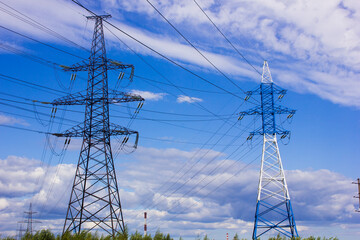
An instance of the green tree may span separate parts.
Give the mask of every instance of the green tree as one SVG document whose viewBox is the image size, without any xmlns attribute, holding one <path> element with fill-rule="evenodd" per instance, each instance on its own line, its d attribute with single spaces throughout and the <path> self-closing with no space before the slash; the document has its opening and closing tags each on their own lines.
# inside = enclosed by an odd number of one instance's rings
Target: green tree
<svg viewBox="0 0 360 240">
<path fill-rule="evenodd" d="M 115 239 L 116 240 L 128 240 L 129 236 L 128 226 L 126 224 L 123 232 L 121 232 L 121 231 L 116 234 Z"/>
<path fill-rule="evenodd" d="M 143 236 L 143 240 L 152 240 L 151 234 L 146 234 L 148 235 Z"/>
<path fill-rule="evenodd" d="M 130 239 L 131 240 L 142 240 L 143 238 L 141 234 L 137 231 L 135 233 L 131 234 Z"/>
<path fill-rule="evenodd" d="M 163 240 L 173 240 L 170 236 L 169 232 L 167 235 L 163 237 Z"/>
<path fill-rule="evenodd" d="M 32 239 L 35 240 L 55 240 L 55 235 L 49 230 L 42 230 L 35 233 L 37 234 L 34 235 Z"/>
<path fill-rule="evenodd" d="M 161 233 L 159 229 L 158 229 L 155 234 L 153 238 L 153 240 L 162 240 L 164 237 L 163 233 Z"/>
<path fill-rule="evenodd" d="M 236 233 L 233 238 L 233 240 L 239 240 L 239 237 L 237 233 Z"/>
</svg>

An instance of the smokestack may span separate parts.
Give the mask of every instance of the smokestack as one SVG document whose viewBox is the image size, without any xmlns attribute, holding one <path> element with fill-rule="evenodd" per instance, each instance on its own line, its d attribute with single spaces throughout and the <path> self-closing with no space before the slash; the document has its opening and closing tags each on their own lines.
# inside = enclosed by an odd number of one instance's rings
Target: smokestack
<svg viewBox="0 0 360 240">
<path fill-rule="evenodd" d="M 147 234 L 147 225 L 146 220 L 147 222 L 147 212 L 144 212 L 144 236 L 148 235 Z"/>
<path fill-rule="evenodd" d="M 229 240 L 228 235 L 228 233 L 226 233 L 226 240 Z"/>
</svg>

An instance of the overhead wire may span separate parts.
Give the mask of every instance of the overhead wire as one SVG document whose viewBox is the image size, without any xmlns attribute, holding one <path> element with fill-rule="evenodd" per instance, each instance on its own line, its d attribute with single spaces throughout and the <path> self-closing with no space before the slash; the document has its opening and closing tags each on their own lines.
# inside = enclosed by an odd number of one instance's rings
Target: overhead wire
<svg viewBox="0 0 360 240">
<path fill-rule="evenodd" d="M 123 44 L 139 58 L 154 71 L 158 74 L 164 79 L 180 91 L 182 94 L 187 95 L 183 90 L 179 88 L 175 85 L 166 77 L 162 74 L 155 68 L 149 63 L 141 56 L 127 44 L 123 41 L 114 33 L 108 28 L 105 26 L 106 29 L 111 33 Z M 191 103 L 195 106 L 199 106 L 198 107 L 216 117 L 220 117 L 219 116 L 206 108 L 201 104 L 198 102 L 194 102 L 196 103 Z M 165 91 L 176 98 L 179 97 L 167 91 Z M 225 122 L 230 125 L 231 125 L 231 123 L 227 121 Z M 157 88 L 161 89 L 161 88 L 157 86 Z"/>
<path fill-rule="evenodd" d="M 61 49 L 51 45 L 38 40 L 21 33 L 18 32 L 14 30 L 8 28 L 1 25 L 0 24 L 0 28 L 4 29 L 17 35 L 22 37 L 33 41 L 48 47 L 58 51 L 69 55 L 72 56 L 85 60 L 86 59 L 80 56 Z"/>
<path fill-rule="evenodd" d="M 67 94 L 66 92 L 52 88 L 41 85 L 23 80 L 13 77 L 6 75 L 0 73 L 0 79 L 7 81 L 12 82 L 19 84 L 36 89 L 37 87 L 38 89 L 39 90 L 44 91 L 49 93 L 58 95 L 63 94 Z"/>
<path fill-rule="evenodd" d="M 211 163 L 231 146 L 230 144 L 226 144 L 219 153 L 198 170 L 189 178 L 185 181 L 168 195 L 167 196 L 167 197 L 171 197 L 171 196 L 182 188 L 190 181 L 196 176 L 197 176 Z M 192 166 L 189 167 L 188 171 L 187 171 L 176 180 L 178 181 L 173 182 L 164 192 L 168 191 L 174 186 L 178 183 L 180 182 L 180 180 L 184 178 L 187 172 L 188 172 L 192 169 L 194 169 L 195 165 L 199 163 L 201 159 L 202 159 L 209 153 L 211 149 L 208 149 L 205 154 L 196 161 L 194 162 Z M 247 128 L 245 128 L 245 129 L 233 138 L 229 143 L 233 143 L 237 140 L 246 132 Z M 244 145 L 246 141 L 242 144 L 231 154 L 227 157 L 229 158 L 242 146 Z M 150 208 L 158 205 L 159 204 L 154 204 L 149 207 L 146 208 Z M 223 139 L 221 137 L 215 144 L 215 145 Z M 217 169 L 217 167 L 214 168 Z M 155 201 L 155 200 L 156 199 L 152 200 Z"/>
<path fill-rule="evenodd" d="M 103 21 L 105 22 L 112 27 L 120 32 L 138 43 L 148 49 L 160 56 L 169 62 L 175 65 L 189 73 L 203 81 L 206 82 L 211 85 L 237 98 L 242 98 L 230 91 L 225 89 L 222 87 L 204 78 L 187 68 L 171 59 L 153 48 L 144 43 L 128 33 L 124 31 L 112 23 L 105 19 Z M 73 2 L 87 11 L 93 15 L 97 15 L 94 12 L 87 8 L 76 0 L 72 0 Z"/>
<path fill-rule="evenodd" d="M 203 198 L 203 199 L 207 197 L 218 190 L 221 187 L 233 178 L 235 177 L 250 166 L 261 156 L 261 154 L 257 156 L 254 159 L 249 162 L 244 166 L 238 170 L 235 174 L 230 175 L 227 179 L 220 184 L 216 186 L 213 190 L 210 191 L 206 194 L 202 196 Z M 170 218 L 171 219 L 173 219 L 177 217 L 186 210 L 186 209 L 183 208 L 182 211 L 181 211 Z M 195 202 L 186 208 L 189 209 L 199 203 L 197 202 Z M 157 229 L 160 227 L 158 226 L 155 228 Z M 218 177 L 214 178 L 217 179 L 217 178 Z"/>
<path fill-rule="evenodd" d="M 236 87 L 244 93 L 247 93 L 240 87 L 232 80 L 222 71 L 211 61 L 195 46 L 190 42 L 188 38 L 187 38 L 162 14 L 149 0 L 146 0 L 157 13 L 174 29 L 186 42 L 202 56 L 212 67 L 216 69 L 219 73 Z"/>
<path fill-rule="evenodd" d="M 219 175 L 212 178 L 212 179 L 198 189 L 196 191 L 196 189 L 201 182 L 206 179 L 210 177 L 208 176 L 215 176 L 213 175 L 209 175 L 212 173 L 211 172 L 206 175 L 202 178 L 192 187 L 186 192 L 177 198 L 180 200 L 175 203 L 176 204 L 169 206 L 171 207 L 166 208 L 167 213 L 168 212 L 175 209 L 176 207 L 181 206 L 182 203 L 188 199 L 184 198 L 189 195 L 192 191 L 194 191 L 192 195 L 196 194 L 198 193 L 217 180 L 225 173 L 229 174 L 228 170 L 233 169 L 234 169 L 235 165 L 241 162 L 238 162 L 250 153 L 250 152 L 254 152 L 255 148 L 250 148 L 247 152 L 243 154 L 235 160 L 227 167 L 222 171 L 216 175 Z M 230 158 L 239 148 L 234 151 L 219 164 L 215 167 L 214 168 L 213 170 L 218 170 L 219 168 L 225 161 L 230 159 Z M 249 163 L 245 166 L 250 166 L 255 160 L 259 158 L 260 155 L 258 155 Z M 214 189 L 217 189 L 230 179 L 229 178 L 224 182 L 223 182 Z M 231 178 L 237 176 L 235 175 L 239 173 L 239 171 L 235 174 L 231 174 Z M 260 141 L 255 145 L 257 146 L 262 142 Z M 241 168 L 241 171 L 245 169 Z M 185 211 L 185 209 L 182 211 L 181 212 Z M 151 222 L 151 220 L 147 222 Z M 155 207 L 158 206 L 157 204 Z M 208 194 L 205 195 L 208 196 Z"/>
<path fill-rule="evenodd" d="M 30 17 L 25 14 L 6 4 L 1 1 L 0 0 L 0 4 L 2 4 L 13 11 L 13 12 L 10 11 L 4 8 L 0 7 L 0 10 L 20 20 L 21 21 L 26 23 L 36 28 L 53 36 L 57 38 L 73 45 L 88 52 L 90 52 L 89 50 L 85 48 L 71 40 L 55 31 L 49 28 Z M 16 12 L 17 14 L 13 13 Z"/>
<path fill-rule="evenodd" d="M 198 158 L 188 169 L 189 170 L 185 170 L 182 176 L 178 177 L 176 181 L 169 187 L 163 192 L 168 192 L 171 188 L 173 186 L 180 181 L 181 177 L 182 178 L 197 164 L 217 145 L 232 128 L 236 123 L 235 121 L 235 124 L 229 128 L 227 132 L 226 132 L 214 143 L 211 146 L 205 153 L 202 157 Z M 179 174 L 181 174 L 182 171 L 189 162 L 190 161 L 194 160 L 195 158 L 206 145 L 207 144 L 215 137 L 214 133 L 205 143 L 203 143 L 201 147 L 197 149 L 197 151 L 192 155 L 190 159 L 183 164 L 176 172 L 176 174 L 165 181 L 164 182 L 158 189 L 159 192 L 163 187 L 165 187 L 167 182 L 169 182 Z M 221 128 L 225 126 L 224 122 L 218 129 L 219 132 Z M 235 112 L 241 107 L 243 103 L 235 110 Z M 144 204 L 146 200 L 140 204 L 140 206 Z M 148 204 L 145 208 L 149 208 Z M 234 136 L 232 137 L 238 137 L 238 135 Z"/>
<path fill-rule="evenodd" d="M 225 35 L 218 27 L 215 23 L 203 9 L 198 3 L 196 0 L 193 0 L 194 2 L 202 12 L 212 24 L 217 30 L 224 38 L 232 47 L 245 61 L 249 66 L 253 69 L 261 76 L 262 76 L 262 73 L 251 64 L 250 61 L 245 58 L 245 57 L 233 44 Z"/>
</svg>

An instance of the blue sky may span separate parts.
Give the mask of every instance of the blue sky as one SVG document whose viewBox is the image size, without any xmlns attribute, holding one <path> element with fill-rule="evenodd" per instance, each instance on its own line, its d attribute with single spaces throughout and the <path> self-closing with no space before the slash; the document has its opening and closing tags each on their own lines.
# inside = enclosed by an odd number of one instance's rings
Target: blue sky
<svg viewBox="0 0 360 240">
<path fill-rule="evenodd" d="M 163 59 L 108 25 L 105 31 L 108 58 L 135 65 L 135 79 L 128 87 L 125 81 L 121 90 L 141 94 L 147 101 L 130 128 L 140 132 L 139 148 L 129 155 L 130 147 L 121 151 L 116 148 L 118 140 L 114 137 L 113 148 L 117 154 L 116 166 L 125 220 L 132 231 L 142 230 L 142 211 L 148 211 L 149 229 L 152 235 L 157 229 L 190 239 L 206 234 L 215 239 L 224 238 L 227 232 L 232 236 L 237 232 L 242 237 L 251 238 L 260 160 L 261 138 L 254 138 L 252 142 L 246 142 L 247 134 L 259 126 L 260 120 L 249 117 L 238 123 L 236 113 L 254 106 L 255 97 L 245 103 L 243 91 L 255 89 L 260 82 L 261 76 L 237 54 L 206 18 L 192 0 L 180 1 L 151 1 L 184 35 L 230 79 L 240 88 L 236 87 L 220 74 L 175 32 L 145 0 L 108 0 L 99 2 L 82 0 L 83 4 L 100 14 L 112 14 L 111 23 L 205 79 L 234 94 L 226 93 Z M 279 142 L 298 229 L 301 235 L 337 236 L 341 239 L 353 239 L 360 236 L 359 227 L 360 215 L 353 210 L 359 205 L 352 197 L 356 192 L 356 186 L 350 183 L 359 177 L 360 85 L 359 81 L 360 49 L 359 7 L 356 1 L 267 1 L 198 1 L 205 11 L 253 66 L 260 72 L 264 60 L 268 61 L 274 82 L 289 91 L 280 103 L 298 110 L 291 123 L 278 119 L 292 133 L 290 141 Z M 0 103 L 0 124 L 42 131 L 63 131 L 83 120 L 82 107 L 70 107 L 58 110 L 52 126 L 47 126 L 51 110 L 47 105 L 33 104 L 31 100 L 51 101 L 69 93 L 70 75 L 55 68 L 52 63 L 70 65 L 88 57 L 92 37 L 93 23 L 85 18 L 86 12 L 69 1 L 61 0 L 48 1 L 2 0 L 0 4 L 0 18 L 2 26 L 72 54 L 66 54 L 2 28 L 0 42 L 0 74 L 58 90 L 42 91 L 1 78 Z M 29 203 L 33 203 L 41 222 L 36 228 L 51 228 L 57 233 L 62 227 L 81 141 L 73 138 L 65 156 L 55 156 L 49 146 L 57 153 L 61 152 L 63 141 L 51 137 L 47 140 L 44 134 L 0 127 L 0 234 L 10 235 L 15 233 Z M 112 105 L 111 121 L 126 127 L 136 105 Z M 81 74 L 75 81 L 72 92 L 83 90 L 86 85 L 86 74 Z M 114 89 L 118 73 L 109 74 L 109 86 Z M 45 31 L 35 27 L 33 20 L 47 27 Z M 34 56 L 46 59 L 46 64 L 34 61 Z M 64 41 L 65 37 L 78 45 Z M 181 186 L 175 194 L 171 192 Z"/>
</svg>

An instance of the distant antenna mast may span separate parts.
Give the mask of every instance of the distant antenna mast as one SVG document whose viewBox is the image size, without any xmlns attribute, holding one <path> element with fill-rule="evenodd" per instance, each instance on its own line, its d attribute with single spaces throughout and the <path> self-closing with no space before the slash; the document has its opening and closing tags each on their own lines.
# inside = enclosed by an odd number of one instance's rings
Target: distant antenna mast
<svg viewBox="0 0 360 240">
<path fill-rule="evenodd" d="M 359 208 L 354 211 L 359 212 L 360 212 L 360 177 L 359 179 L 358 177 L 357 182 L 353 182 L 353 184 L 357 184 L 358 186 L 358 192 L 357 196 L 354 196 L 354 198 L 358 198 L 359 200 Z"/>
<path fill-rule="evenodd" d="M 147 234 L 147 212 L 144 212 L 144 236 L 148 235 Z"/>
</svg>

